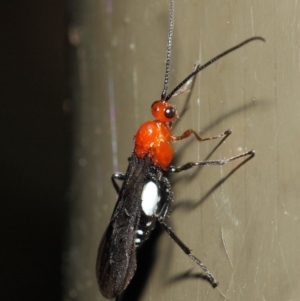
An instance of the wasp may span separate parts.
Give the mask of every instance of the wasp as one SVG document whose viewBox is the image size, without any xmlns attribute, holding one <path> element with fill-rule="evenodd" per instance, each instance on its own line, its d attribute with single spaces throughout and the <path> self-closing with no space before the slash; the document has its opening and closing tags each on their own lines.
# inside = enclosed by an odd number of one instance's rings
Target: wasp
<svg viewBox="0 0 300 301">
<path fill-rule="evenodd" d="M 252 150 L 224 160 L 213 160 L 187 163 L 177 167 L 171 165 L 173 154 L 171 143 L 188 138 L 192 135 L 200 142 L 219 138 L 225 138 L 231 134 L 231 130 L 227 130 L 222 134 L 206 138 L 200 137 L 198 133 L 191 129 L 186 130 L 183 134 L 177 136 L 172 133 L 172 125 L 179 118 L 175 106 L 168 101 L 174 96 L 182 92 L 192 80 L 194 76 L 220 58 L 254 40 L 265 40 L 260 37 L 252 37 L 218 55 L 203 65 L 197 65 L 192 72 L 169 93 L 167 92 L 170 69 L 171 48 L 174 22 L 174 2 L 170 0 L 170 16 L 167 48 L 166 69 L 163 89 L 160 100 L 155 101 L 150 108 L 155 119 L 144 123 L 138 130 L 134 138 L 135 146 L 130 158 L 128 168 L 125 174 L 121 173 L 112 174 L 112 182 L 118 194 L 118 199 L 108 226 L 99 246 L 96 267 L 96 272 L 99 288 L 105 298 L 114 298 L 125 290 L 135 273 L 137 264 L 136 259 L 136 250 L 149 236 L 157 221 L 179 247 L 198 265 L 202 268 L 214 288 L 219 284 L 208 269 L 191 251 L 171 229 L 166 222 L 166 218 L 170 213 L 173 196 L 172 188 L 168 179 L 169 174 L 181 172 L 197 166 L 212 165 L 222 165 L 243 157 L 255 155 L 256 151 Z M 123 181 L 122 188 L 118 186 L 117 180 Z"/>
</svg>

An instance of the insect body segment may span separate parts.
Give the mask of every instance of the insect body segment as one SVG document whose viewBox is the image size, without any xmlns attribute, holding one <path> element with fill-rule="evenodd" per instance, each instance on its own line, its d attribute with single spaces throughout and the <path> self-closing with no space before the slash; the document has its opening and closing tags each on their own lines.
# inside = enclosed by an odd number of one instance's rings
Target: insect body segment
<svg viewBox="0 0 300 301">
<path fill-rule="evenodd" d="M 157 210 L 158 204 L 161 198 L 157 185 L 154 182 L 150 181 L 144 186 L 141 197 L 141 206 L 144 213 L 148 216 L 153 216 L 155 215 Z"/>
<path fill-rule="evenodd" d="M 171 129 L 171 122 L 175 121 L 178 118 L 176 109 L 171 103 L 161 100 L 160 100 L 153 103 L 151 108 L 153 116 L 156 117 L 156 120 L 147 122 L 142 125 L 139 129 L 135 137 L 135 152 L 138 157 L 141 158 L 145 156 L 151 156 L 153 164 L 159 166 L 164 169 L 169 166 L 172 160 L 173 156 L 173 150 L 170 144 L 173 140 Z"/>
<path fill-rule="evenodd" d="M 98 253 L 96 270 L 99 288 L 104 297 L 111 299 L 117 296 L 125 289 L 135 273 L 136 267 L 136 247 L 139 243 L 138 239 L 142 239 L 139 236 L 140 230 L 146 233 L 146 227 L 144 227 L 148 221 L 142 217 L 143 213 L 141 209 L 141 197 L 144 185 L 151 180 L 152 170 L 151 158 L 147 157 L 139 159 L 133 154 L 130 159 L 127 171 L 124 178 L 118 174 L 113 175 L 113 179 L 123 179 L 123 184 L 121 188 L 115 188 L 118 192 L 119 197 L 109 224 L 100 244 Z"/>
<path fill-rule="evenodd" d="M 139 222 L 138 230 L 136 231 L 137 235 L 135 242 L 136 248 L 145 241 L 147 240 L 149 236 L 155 225 L 155 221 L 158 213 L 161 197 L 159 189 L 156 183 L 155 184 L 152 180 L 144 185 L 141 197 L 141 207 L 142 211 L 141 216 Z"/>
</svg>

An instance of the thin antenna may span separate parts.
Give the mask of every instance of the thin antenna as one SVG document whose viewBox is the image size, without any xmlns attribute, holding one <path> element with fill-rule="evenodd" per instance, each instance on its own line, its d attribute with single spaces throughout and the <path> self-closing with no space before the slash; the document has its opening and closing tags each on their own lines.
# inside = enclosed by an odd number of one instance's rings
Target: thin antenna
<svg viewBox="0 0 300 301">
<path fill-rule="evenodd" d="M 173 0 L 170 0 L 170 7 L 169 26 L 168 39 L 167 46 L 167 50 L 166 67 L 163 90 L 161 95 L 161 99 L 164 100 L 166 98 L 170 71 L 170 62 L 171 54 L 172 38 L 173 34 L 174 18 L 174 4 Z"/>
<path fill-rule="evenodd" d="M 218 55 L 203 65 L 200 65 L 190 74 L 179 84 L 174 88 L 172 92 L 171 92 L 166 96 L 161 98 L 165 100 L 166 101 L 167 101 L 183 86 L 193 77 L 201 71 L 222 57 L 235 50 L 239 48 L 252 41 L 256 40 L 260 40 L 265 42 L 265 39 L 261 37 L 257 36 L 248 39 L 237 45 L 229 49 Z"/>
</svg>

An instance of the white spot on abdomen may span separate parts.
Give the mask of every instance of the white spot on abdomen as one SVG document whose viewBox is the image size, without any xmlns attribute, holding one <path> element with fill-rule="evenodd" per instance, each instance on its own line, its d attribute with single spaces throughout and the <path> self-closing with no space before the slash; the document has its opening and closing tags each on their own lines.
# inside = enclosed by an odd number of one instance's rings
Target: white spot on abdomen
<svg viewBox="0 0 300 301">
<path fill-rule="evenodd" d="M 141 197 L 142 201 L 142 208 L 144 212 L 147 216 L 152 216 L 156 213 L 157 207 L 157 205 L 160 200 L 159 192 L 157 186 L 154 182 L 149 182 L 144 186 Z"/>
</svg>

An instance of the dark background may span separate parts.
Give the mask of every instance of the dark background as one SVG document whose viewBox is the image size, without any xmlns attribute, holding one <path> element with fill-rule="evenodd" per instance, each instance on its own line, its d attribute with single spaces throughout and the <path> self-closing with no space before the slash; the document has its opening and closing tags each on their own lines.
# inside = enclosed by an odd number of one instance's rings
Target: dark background
<svg viewBox="0 0 300 301">
<path fill-rule="evenodd" d="M 1 279 L 0 300 L 60 300 L 62 283 L 61 268 L 62 241 L 66 220 L 66 202 L 70 180 L 71 146 L 71 125 L 70 100 L 68 96 L 67 67 L 67 22 L 65 2 L 60 0 L 31 0 L 29 1 L 1 1 L 0 8 L 1 13 L 0 22 L 0 78 L 1 162 L 1 233 Z"/>
</svg>

